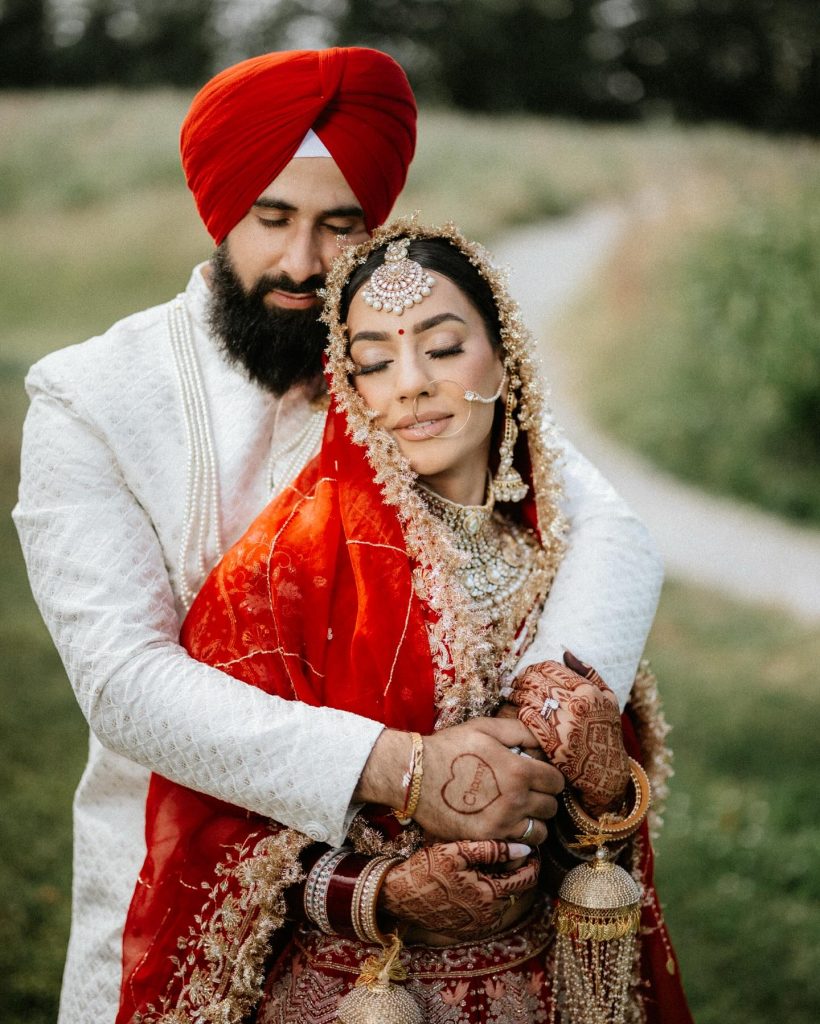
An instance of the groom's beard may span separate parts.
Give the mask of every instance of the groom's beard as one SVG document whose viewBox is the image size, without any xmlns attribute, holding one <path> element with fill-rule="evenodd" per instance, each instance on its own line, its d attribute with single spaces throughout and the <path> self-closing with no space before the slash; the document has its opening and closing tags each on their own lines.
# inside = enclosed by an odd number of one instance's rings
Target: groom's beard
<svg viewBox="0 0 820 1024">
<path fill-rule="evenodd" d="M 286 276 L 273 277 L 266 274 L 257 281 L 250 292 L 246 292 L 233 269 L 225 244 L 217 248 L 212 258 L 211 296 L 208 314 L 209 326 L 231 361 L 242 366 L 250 379 L 276 395 L 282 395 L 295 384 L 313 380 L 322 370 L 322 356 L 327 340 L 327 328 L 318 320 L 320 309 L 296 310 L 265 306 L 264 298 L 273 289 L 286 292 L 302 293 L 322 287 L 325 281 L 317 275 L 297 284 Z"/>
</svg>

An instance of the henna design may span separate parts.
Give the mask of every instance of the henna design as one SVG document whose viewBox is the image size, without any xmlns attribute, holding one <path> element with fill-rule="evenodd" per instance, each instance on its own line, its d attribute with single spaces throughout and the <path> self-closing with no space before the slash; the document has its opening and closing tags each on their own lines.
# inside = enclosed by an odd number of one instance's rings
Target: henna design
<svg viewBox="0 0 820 1024">
<path fill-rule="evenodd" d="M 493 841 L 460 842 L 437 844 L 422 849 L 388 872 L 380 897 L 380 908 L 396 919 L 433 931 L 461 938 L 479 937 L 497 929 L 510 909 L 510 895 L 520 896 L 537 886 L 538 864 L 534 857 L 513 872 L 506 868 L 507 844 Z"/>
<path fill-rule="evenodd" d="M 518 717 L 537 738 L 548 758 L 578 790 L 587 809 L 594 815 L 619 808 L 629 777 L 628 759 L 624 746 L 617 701 L 598 673 L 586 666 L 584 677 L 554 661 L 528 668 L 517 681 L 510 701 L 519 707 Z M 539 712 L 548 696 L 558 700 L 559 708 L 546 720 Z"/>
<path fill-rule="evenodd" d="M 494 770 L 487 761 L 475 754 L 465 753 L 454 758 L 450 766 L 450 776 L 441 789 L 441 796 L 447 807 L 457 813 L 470 815 L 482 812 L 502 795 Z"/>
</svg>

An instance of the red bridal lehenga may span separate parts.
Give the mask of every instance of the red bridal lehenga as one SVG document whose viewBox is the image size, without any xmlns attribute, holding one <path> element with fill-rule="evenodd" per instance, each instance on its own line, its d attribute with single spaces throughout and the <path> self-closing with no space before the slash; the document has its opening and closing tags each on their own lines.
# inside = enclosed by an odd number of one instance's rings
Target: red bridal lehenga
<svg viewBox="0 0 820 1024">
<path fill-rule="evenodd" d="M 495 710 L 500 692 L 530 640 L 562 553 L 564 525 L 558 506 L 559 489 L 525 334 L 500 279 L 481 250 L 447 228 L 452 243 L 474 259 L 494 290 L 503 326 L 506 361 L 518 391 L 519 435 L 514 462 L 530 486 L 527 501 L 486 508 L 479 530 L 484 568 L 505 559 L 501 600 L 471 601 L 464 582 L 465 558 L 457 521 L 414 484 L 413 474 L 388 437 L 371 426 L 362 402 L 349 382 L 345 339 L 333 310 L 361 246 L 336 268 L 328 280 L 331 400 L 321 452 L 265 510 L 209 576 L 184 622 L 181 641 L 193 656 L 273 695 L 368 716 L 393 728 L 425 734 Z M 301 858 L 314 844 L 305 834 L 154 776 L 150 785 L 146 813 L 147 854 L 127 918 L 123 954 L 123 982 L 118 1023 L 179 1024 L 183 1022 L 331 1024 L 340 1001 L 379 947 L 320 931 L 300 914 L 299 883 L 305 879 Z M 545 866 L 544 890 L 523 922 L 479 942 L 438 947 L 406 945 L 401 953 L 409 990 L 427 1022 L 521 1024 L 551 1021 L 552 879 Z M 630 844 L 627 865 L 643 886 L 642 931 L 631 984 L 627 1020 L 692 1024 L 652 882 L 652 849 L 646 825 Z M 402 828 L 386 808 L 367 807 L 354 819 L 347 841 L 358 853 L 410 855 L 422 842 L 417 826 Z M 638 685 L 623 720 L 628 747 L 663 784 L 663 738 L 650 685 Z M 399 235 L 423 236 L 425 230 L 408 221 L 377 231 L 367 249 Z M 310 749 L 306 762 L 323 752 Z"/>
</svg>

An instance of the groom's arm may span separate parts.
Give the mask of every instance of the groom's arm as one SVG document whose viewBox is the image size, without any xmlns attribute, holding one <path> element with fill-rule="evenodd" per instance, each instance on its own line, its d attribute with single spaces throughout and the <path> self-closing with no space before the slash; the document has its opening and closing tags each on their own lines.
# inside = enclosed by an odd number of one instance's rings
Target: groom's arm
<svg viewBox="0 0 820 1024">
<path fill-rule="evenodd" d="M 566 649 L 597 669 L 607 684 L 615 693 L 622 709 L 627 700 L 657 607 L 663 576 L 662 560 L 646 527 L 598 470 L 567 441 L 562 441 L 563 459 L 560 466 L 564 485 L 564 510 L 570 524 L 567 548 L 538 624 L 536 637 L 521 659 L 518 669 L 547 660 L 562 661 Z"/>
</svg>

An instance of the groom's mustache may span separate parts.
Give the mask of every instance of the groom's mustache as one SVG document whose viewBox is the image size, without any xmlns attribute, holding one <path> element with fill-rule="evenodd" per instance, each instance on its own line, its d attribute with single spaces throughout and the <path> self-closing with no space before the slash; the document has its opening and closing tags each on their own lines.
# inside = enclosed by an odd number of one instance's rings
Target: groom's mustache
<svg viewBox="0 0 820 1024">
<path fill-rule="evenodd" d="M 324 277 L 320 275 L 313 275 L 298 284 L 287 274 L 273 275 L 264 274 L 258 279 L 247 297 L 262 300 L 270 291 L 278 291 L 291 294 L 304 295 L 310 293 L 315 294 L 320 288 L 324 287 L 325 281 Z"/>
</svg>

